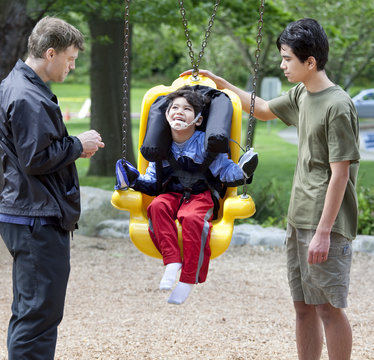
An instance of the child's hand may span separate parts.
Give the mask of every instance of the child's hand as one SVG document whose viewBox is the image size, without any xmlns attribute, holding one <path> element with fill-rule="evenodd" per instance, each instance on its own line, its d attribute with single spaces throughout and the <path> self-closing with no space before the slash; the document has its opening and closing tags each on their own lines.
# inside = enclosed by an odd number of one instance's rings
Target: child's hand
<svg viewBox="0 0 374 360">
<path fill-rule="evenodd" d="M 129 162 L 122 159 L 121 159 L 117 161 L 116 166 L 116 177 L 117 181 L 115 186 L 115 190 L 126 189 L 129 187 L 134 184 L 135 180 L 137 179 L 139 175 L 139 171 Z"/>
<path fill-rule="evenodd" d="M 250 178 L 253 174 L 258 164 L 258 153 L 253 151 L 253 148 L 249 148 L 251 149 L 249 150 L 241 156 L 238 163 L 242 170 L 246 178 Z"/>
</svg>

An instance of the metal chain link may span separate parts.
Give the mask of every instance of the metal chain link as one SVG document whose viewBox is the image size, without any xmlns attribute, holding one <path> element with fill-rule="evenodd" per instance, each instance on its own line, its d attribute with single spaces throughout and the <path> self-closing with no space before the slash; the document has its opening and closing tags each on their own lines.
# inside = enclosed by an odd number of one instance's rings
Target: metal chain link
<svg viewBox="0 0 374 360">
<path fill-rule="evenodd" d="M 250 108 L 250 112 L 248 122 L 246 151 L 249 151 L 253 144 L 254 129 L 256 124 L 256 120 L 254 117 L 255 100 L 256 96 L 257 84 L 259 68 L 259 60 L 261 51 L 260 46 L 262 41 L 263 18 L 265 6 L 265 0 L 260 0 L 259 17 L 258 24 L 257 29 L 258 27 L 258 33 L 256 38 L 257 46 L 255 53 L 255 59 L 254 72 L 252 84 L 252 88 Z M 243 192 L 241 196 L 244 198 L 248 197 L 247 192 L 247 184 L 245 180 L 243 187 Z"/>
<path fill-rule="evenodd" d="M 199 66 L 202 58 L 204 54 L 205 47 L 207 46 L 207 42 L 210 35 L 211 31 L 220 1 L 221 0 L 216 0 L 211 17 L 209 21 L 208 26 L 204 38 L 202 42 L 201 49 L 197 60 L 195 60 L 195 55 L 192 46 L 192 42 L 190 38 L 190 33 L 188 29 L 188 22 L 186 16 L 186 9 L 185 11 L 183 0 L 178 0 L 180 8 L 180 12 L 182 16 L 182 22 L 184 27 L 184 31 L 187 41 L 187 46 L 189 50 L 189 54 L 191 62 L 191 65 L 193 69 L 192 75 L 194 80 L 198 80 Z"/>
<path fill-rule="evenodd" d="M 261 0 L 259 12 L 258 29 L 258 33 L 256 38 L 257 46 L 255 53 L 255 59 L 254 72 L 252 84 L 252 91 L 251 96 L 250 111 L 248 123 L 247 141 L 247 145 L 246 149 L 247 151 L 251 148 L 253 141 L 254 130 L 255 122 L 254 113 L 257 84 L 259 69 L 259 60 L 261 51 L 260 47 L 262 42 L 262 34 L 263 24 L 264 6 L 265 0 Z"/>
<path fill-rule="evenodd" d="M 123 109 L 122 116 L 123 114 L 122 133 L 122 158 L 124 162 L 126 161 L 127 141 L 127 127 L 128 117 L 129 85 L 129 46 L 130 36 L 129 21 L 130 15 L 129 17 L 130 0 L 125 0 L 124 31 L 124 58 L 123 81 Z"/>
</svg>

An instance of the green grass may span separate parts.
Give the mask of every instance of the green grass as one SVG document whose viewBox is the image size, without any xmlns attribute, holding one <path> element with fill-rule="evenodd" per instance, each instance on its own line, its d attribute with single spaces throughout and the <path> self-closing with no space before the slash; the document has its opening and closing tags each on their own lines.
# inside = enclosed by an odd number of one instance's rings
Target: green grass
<svg viewBox="0 0 374 360">
<path fill-rule="evenodd" d="M 58 98 L 62 113 L 65 114 L 68 109 L 72 113 L 78 113 L 82 106 L 85 100 L 90 97 L 90 90 L 88 85 L 79 84 L 52 83 L 52 90 Z M 131 90 L 131 109 L 132 113 L 140 113 L 142 100 L 144 95 L 149 88 L 135 88 Z"/>
<path fill-rule="evenodd" d="M 70 84 L 58 83 L 54 83 L 50 86 L 52 90 L 57 97 L 58 98 L 62 113 L 64 114 L 68 111 L 72 113 L 77 113 L 80 109 L 86 99 L 90 97 L 90 90 L 88 85 L 82 84 Z"/>
<path fill-rule="evenodd" d="M 358 177 L 358 184 L 356 185 L 366 188 L 370 189 L 370 188 L 374 190 L 373 176 L 374 172 L 374 161 L 361 161 L 360 163 L 360 167 Z"/>
</svg>

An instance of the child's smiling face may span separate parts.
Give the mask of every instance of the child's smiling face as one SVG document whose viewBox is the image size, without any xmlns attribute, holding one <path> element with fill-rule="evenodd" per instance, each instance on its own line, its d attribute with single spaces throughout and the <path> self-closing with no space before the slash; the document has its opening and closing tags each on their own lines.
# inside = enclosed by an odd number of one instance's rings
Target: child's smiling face
<svg viewBox="0 0 374 360">
<path fill-rule="evenodd" d="M 176 120 L 181 121 L 187 124 L 189 124 L 194 120 L 195 116 L 195 112 L 193 106 L 189 104 L 187 100 L 183 97 L 178 97 L 173 100 L 173 101 L 171 105 L 166 114 L 169 123 Z"/>
</svg>

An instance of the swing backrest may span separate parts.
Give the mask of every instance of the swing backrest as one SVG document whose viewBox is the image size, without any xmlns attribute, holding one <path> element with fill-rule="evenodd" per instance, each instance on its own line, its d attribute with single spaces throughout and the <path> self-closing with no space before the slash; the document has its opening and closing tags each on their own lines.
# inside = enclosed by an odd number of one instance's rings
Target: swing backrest
<svg viewBox="0 0 374 360">
<path fill-rule="evenodd" d="M 212 88 L 216 89 L 215 83 L 210 79 L 202 76 L 198 82 L 192 80 L 190 76 L 186 76 L 183 78 L 177 78 L 170 87 L 168 87 L 161 85 L 150 89 L 144 96 L 143 101 L 140 121 L 138 155 L 138 169 L 140 173 L 144 174 L 148 166 L 149 162 L 143 155 L 142 150 L 143 141 L 146 135 L 149 116 L 149 112 L 156 99 L 163 95 L 166 95 L 185 85 L 195 86 L 198 85 L 208 86 Z M 230 138 L 240 143 L 241 131 L 241 103 L 236 94 L 228 90 L 223 90 L 229 96 L 233 109 L 232 118 Z M 234 162 L 238 162 L 240 151 L 239 146 L 233 142 L 229 142 L 230 152 L 231 157 Z M 218 217 L 219 220 L 222 216 L 222 204 L 228 196 L 237 195 L 237 188 L 229 188 L 226 193 L 223 199 L 220 199 L 220 211 Z M 143 195 L 144 203 L 145 207 L 144 212 L 152 199 L 154 198 L 144 194 Z M 152 161 L 156 160 L 154 157 Z"/>
<path fill-rule="evenodd" d="M 252 199 L 248 194 L 245 199 L 237 195 L 237 188 L 232 188 L 228 187 L 224 198 L 220 200 L 220 205 L 217 219 L 213 221 L 213 227 L 210 241 L 211 247 L 211 258 L 221 255 L 227 248 L 230 244 L 235 218 L 246 218 L 252 216 L 255 212 L 255 206 Z M 112 197 L 112 205 L 121 210 L 126 210 L 130 212 L 130 223 L 129 228 L 130 238 L 138 249 L 147 255 L 159 258 L 162 258 L 158 251 L 152 242 L 149 235 L 148 230 L 147 207 L 154 198 L 150 196 L 130 189 L 128 190 L 116 190 Z M 187 75 L 174 81 L 172 85 L 168 87 L 161 85 L 151 88 L 144 96 L 141 109 L 139 133 L 138 160 L 138 171 L 144 175 L 149 163 L 145 158 L 140 150 L 146 134 L 150 108 L 159 97 L 170 93 L 185 85 L 193 86 L 198 85 L 205 86 L 216 89 L 216 84 L 210 79 L 201 75 L 199 81 L 194 81 L 191 76 Z M 231 101 L 233 110 L 232 112 L 231 131 L 230 138 L 240 144 L 242 116 L 241 102 L 238 96 L 227 88 L 221 91 L 226 93 Z M 229 145 L 230 149 L 230 155 L 233 161 L 237 162 L 239 158 L 240 148 L 235 142 L 230 141 Z M 177 220 L 180 246 L 182 250 L 181 227 Z"/>
</svg>

